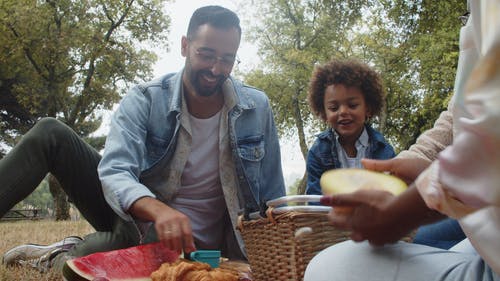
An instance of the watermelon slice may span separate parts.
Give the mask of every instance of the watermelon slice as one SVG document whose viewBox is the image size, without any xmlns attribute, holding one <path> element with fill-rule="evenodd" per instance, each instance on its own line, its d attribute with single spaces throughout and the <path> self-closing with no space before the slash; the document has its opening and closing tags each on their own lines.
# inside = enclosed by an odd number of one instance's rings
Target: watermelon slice
<svg viewBox="0 0 500 281">
<path fill-rule="evenodd" d="M 63 275 L 66 281 L 83 281 L 87 280 L 100 281 L 112 281 L 125 280 L 129 281 L 150 280 L 151 273 L 159 268 L 162 263 L 169 262 L 174 262 L 179 258 L 179 254 L 166 248 L 159 242 L 106 252 L 100 252 L 77 258 L 66 261 L 63 270 Z"/>
</svg>

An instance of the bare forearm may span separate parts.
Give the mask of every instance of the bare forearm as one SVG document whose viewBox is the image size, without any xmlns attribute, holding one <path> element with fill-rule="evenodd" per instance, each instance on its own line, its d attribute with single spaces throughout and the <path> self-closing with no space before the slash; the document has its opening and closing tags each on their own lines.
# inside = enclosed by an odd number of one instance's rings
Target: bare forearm
<svg viewBox="0 0 500 281">
<path fill-rule="evenodd" d="M 446 217 L 435 210 L 429 209 L 420 195 L 415 185 L 411 185 L 408 190 L 403 193 L 395 200 L 394 200 L 389 208 L 391 213 L 395 214 L 399 218 L 398 221 L 411 231 L 412 230 L 422 225 L 432 223 L 440 220 Z"/>
<path fill-rule="evenodd" d="M 142 197 L 133 203 L 129 211 L 137 219 L 154 222 L 156 232 L 158 239 L 164 243 L 168 248 L 178 252 L 183 251 L 189 253 L 196 250 L 193 239 L 191 226 L 189 218 L 182 213 L 168 206 L 162 202 L 152 197 Z"/>
<path fill-rule="evenodd" d="M 351 239 L 355 241 L 360 241 L 367 240 L 374 245 L 382 245 L 396 242 L 410 233 L 415 229 L 421 225 L 437 221 L 443 218 L 441 214 L 428 208 L 415 187 L 411 186 L 408 190 L 397 196 L 385 191 L 370 189 L 359 190 L 352 193 L 340 194 L 322 199 L 322 203 L 333 206 L 333 209 L 329 216 L 330 221 L 335 227 L 351 231 Z M 349 208 L 349 212 L 344 212 L 346 206 Z"/>
<path fill-rule="evenodd" d="M 134 202 L 130 207 L 129 212 L 134 218 L 146 221 L 156 221 L 157 215 L 166 212 L 173 210 L 162 202 L 152 197 L 142 197 Z"/>
</svg>

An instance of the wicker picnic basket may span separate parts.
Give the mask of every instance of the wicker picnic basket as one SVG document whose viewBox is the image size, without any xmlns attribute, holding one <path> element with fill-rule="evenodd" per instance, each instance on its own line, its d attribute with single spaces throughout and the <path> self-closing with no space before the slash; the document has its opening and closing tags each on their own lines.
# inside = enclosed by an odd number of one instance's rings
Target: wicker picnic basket
<svg viewBox="0 0 500 281">
<path fill-rule="evenodd" d="M 241 216 L 238 226 L 244 240 L 249 261 L 254 281 L 299 281 L 303 280 L 304 273 L 307 265 L 314 255 L 329 246 L 348 239 L 349 233 L 335 228 L 328 222 L 327 217 L 330 207 L 322 206 L 301 205 L 295 206 L 281 206 L 293 202 L 302 202 L 319 201 L 320 196 L 300 195 L 298 196 L 286 196 L 267 202 L 268 208 L 266 218 L 259 217 L 254 219 L 244 220 Z"/>
</svg>

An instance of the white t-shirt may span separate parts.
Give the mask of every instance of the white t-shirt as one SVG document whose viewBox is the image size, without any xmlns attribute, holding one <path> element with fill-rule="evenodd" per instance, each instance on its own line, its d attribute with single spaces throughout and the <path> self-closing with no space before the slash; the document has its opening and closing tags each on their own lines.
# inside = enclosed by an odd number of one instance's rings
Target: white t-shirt
<svg viewBox="0 0 500 281">
<path fill-rule="evenodd" d="M 220 180 L 219 165 L 219 128 L 221 111 L 211 117 L 206 119 L 199 119 L 190 115 L 189 118 L 192 138 L 191 151 L 181 177 L 181 185 L 173 200 L 170 205 L 186 215 L 191 219 L 191 224 L 195 240 L 198 248 L 203 249 L 215 249 L 220 248 L 222 242 L 224 231 L 222 221 L 226 211 L 226 206 L 221 184 Z"/>
</svg>

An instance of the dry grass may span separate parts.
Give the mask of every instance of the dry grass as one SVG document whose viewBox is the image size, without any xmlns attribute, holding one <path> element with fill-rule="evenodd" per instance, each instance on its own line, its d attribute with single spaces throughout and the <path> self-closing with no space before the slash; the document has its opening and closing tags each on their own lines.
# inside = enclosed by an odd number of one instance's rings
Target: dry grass
<svg viewBox="0 0 500 281">
<path fill-rule="evenodd" d="M 49 244 L 58 241 L 67 236 L 74 235 L 83 236 L 94 231 L 92 227 L 84 220 L 76 221 L 68 221 L 58 222 L 47 220 L 39 221 L 0 222 L 0 255 L 11 248 L 19 245 L 28 243 L 45 244 Z M 0 280 L 16 281 L 19 280 L 26 281 L 45 280 L 50 281 L 63 280 L 59 272 L 51 272 L 42 274 L 33 269 L 22 267 L 6 267 L 0 264 Z"/>
</svg>

